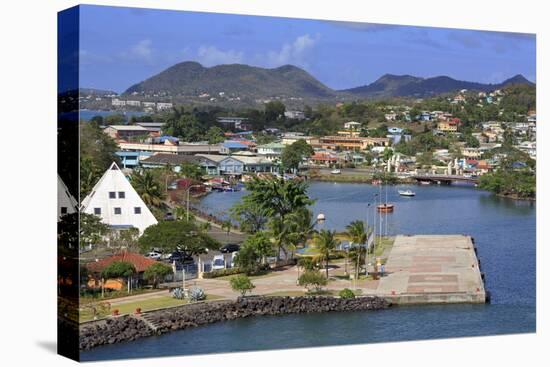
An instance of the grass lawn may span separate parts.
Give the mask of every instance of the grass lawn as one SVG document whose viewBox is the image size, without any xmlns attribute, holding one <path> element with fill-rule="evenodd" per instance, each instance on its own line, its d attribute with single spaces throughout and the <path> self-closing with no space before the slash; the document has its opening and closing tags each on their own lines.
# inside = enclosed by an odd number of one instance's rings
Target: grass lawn
<svg viewBox="0 0 550 367">
<path fill-rule="evenodd" d="M 163 290 L 148 288 L 150 289 L 133 289 L 129 295 L 126 290 L 114 291 L 105 291 L 105 297 L 101 298 L 101 293 L 99 292 L 95 295 L 82 295 L 80 298 L 80 303 L 84 304 L 92 302 L 97 302 L 111 300 L 115 300 L 118 298 L 123 298 L 123 297 L 139 295 L 158 292 L 163 292 Z"/>
<path fill-rule="evenodd" d="M 165 296 L 142 300 L 111 306 L 111 310 L 118 309 L 120 314 L 127 314 L 134 313 L 138 306 L 143 311 L 147 311 L 157 309 L 183 305 L 189 302 L 186 300 L 179 300 L 168 295 Z M 85 309 L 80 312 L 80 322 L 92 320 L 93 316 L 91 310 Z M 206 301 L 210 301 L 224 298 L 216 295 L 207 295 Z M 102 314 L 98 318 L 102 318 L 109 315 Z"/>
</svg>

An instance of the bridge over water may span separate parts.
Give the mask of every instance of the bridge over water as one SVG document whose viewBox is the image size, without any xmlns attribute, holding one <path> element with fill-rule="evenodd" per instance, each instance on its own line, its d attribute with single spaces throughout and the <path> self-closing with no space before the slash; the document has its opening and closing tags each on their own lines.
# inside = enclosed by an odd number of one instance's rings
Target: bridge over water
<svg viewBox="0 0 550 367">
<path fill-rule="evenodd" d="M 439 182 L 449 184 L 454 181 L 457 182 L 465 182 L 477 184 L 479 182 L 479 178 L 475 177 L 468 177 L 460 175 L 455 175 L 433 174 L 421 174 L 423 175 L 418 175 L 410 176 L 414 179 L 418 181 L 424 181 Z"/>
</svg>

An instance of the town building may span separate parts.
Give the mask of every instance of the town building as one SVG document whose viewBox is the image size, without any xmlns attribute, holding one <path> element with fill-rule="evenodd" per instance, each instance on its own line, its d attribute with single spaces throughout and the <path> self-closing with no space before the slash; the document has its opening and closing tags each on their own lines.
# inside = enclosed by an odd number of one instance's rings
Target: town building
<svg viewBox="0 0 550 367">
<path fill-rule="evenodd" d="M 118 99 L 119 98 L 113 98 L 111 101 L 112 106 L 117 107 L 124 107 L 126 105 L 126 101 Z"/>
<path fill-rule="evenodd" d="M 140 162 L 145 159 L 151 156 L 153 153 L 149 152 L 137 151 L 117 151 L 115 154 L 119 157 L 121 162 L 122 168 L 127 169 L 133 169 L 140 166 Z"/>
<path fill-rule="evenodd" d="M 239 176 L 244 173 L 267 172 L 273 172 L 273 162 L 261 157 L 239 156 L 231 156 L 208 154 L 197 154 L 196 157 L 202 158 L 200 165 L 208 175 L 215 175 L 213 176 L 226 175 Z"/>
<path fill-rule="evenodd" d="M 261 156 L 270 161 L 276 161 L 280 159 L 282 153 L 285 146 L 284 144 L 276 142 L 266 144 L 257 146 L 257 152 L 259 156 Z"/>
<path fill-rule="evenodd" d="M 461 150 L 461 152 L 462 156 L 466 158 L 477 159 L 481 158 L 482 153 L 479 148 L 469 147 L 463 147 Z"/>
<path fill-rule="evenodd" d="M 300 140 L 305 140 L 306 142 L 307 143 L 311 145 L 315 138 L 311 136 L 306 136 L 302 134 L 298 133 L 285 133 L 281 138 L 281 144 L 285 145 L 290 145 Z"/>
<path fill-rule="evenodd" d="M 173 108 L 173 104 L 169 102 L 158 102 L 156 105 L 158 111 L 169 110 Z"/>
<path fill-rule="evenodd" d="M 360 137 L 325 136 L 317 139 L 317 141 L 312 141 L 311 145 L 315 148 L 319 149 L 340 150 L 365 150 L 371 147 L 378 146 L 389 146 L 390 139 L 386 138 Z"/>
<path fill-rule="evenodd" d="M 220 153 L 223 154 L 231 154 L 236 152 L 248 150 L 249 149 L 249 145 L 238 141 L 232 141 L 228 140 L 223 143 L 220 149 Z"/>
<path fill-rule="evenodd" d="M 115 139 L 120 139 L 127 140 L 134 137 L 141 136 L 145 136 L 149 134 L 149 131 L 145 127 L 137 125 L 110 125 L 105 128 L 104 132 L 112 138 Z"/>
<path fill-rule="evenodd" d="M 286 111 L 284 112 L 284 116 L 289 119 L 292 119 L 301 120 L 305 119 L 305 115 L 303 111 L 298 111 L 292 110 L 290 111 Z"/>
<path fill-rule="evenodd" d="M 247 118 L 239 117 L 230 117 L 224 116 L 226 117 L 217 117 L 217 122 L 227 128 L 232 128 L 238 130 L 242 129 L 245 126 L 243 126 L 247 120 Z"/>
<path fill-rule="evenodd" d="M 112 230 L 118 231 L 136 227 L 141 235 L 146 228 L 152 225 L 157 224 L 157 220 L 121 171 L 117 164 L 113 162 L 91 191 L 82 202 L 82 212 L 100 217 L 102 222 L 110 226 Z"/>
<path fill-rule="evenodd" d="M 221 144 L 193 143 L 182 143 L 168 139 L 164 139 L 162 143 L 142 143 L 122 142 L 118 142 L 119 148 L 123 151 L 145 152 L 179 154 L 196 154 L 200 153 L 211 154 L 215 154 L 220 153 L 221 148 Z"/>
<path fill-rule="evenodd" d="M 457 132 L 460 124 L 460 120 L 456 118 L 453 119 L 449 121 L 439 121 L 437 124 L 437 128 L 439 131 L 446 132 Z"/>
</svg>

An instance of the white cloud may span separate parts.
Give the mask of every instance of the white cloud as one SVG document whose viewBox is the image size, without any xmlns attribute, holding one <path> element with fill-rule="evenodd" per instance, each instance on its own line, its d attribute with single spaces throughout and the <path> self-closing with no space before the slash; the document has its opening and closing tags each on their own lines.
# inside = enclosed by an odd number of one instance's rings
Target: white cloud
<svg viewBox="0 0 550 367">
<path fill-rule="evenodd" d="M 120 52 L 118 56 L 122 59 L 134 61 L 143 61 L 148 63 L 152 61 L 153 57 L 153 53 L 152 42 L 150 39 L 143 39 L 136 44 L 132 46 L 127 50 Z"/>
<path fill-rule="evenodd" d="M 307 66 L 306 58 L 309 52 L 318 41 L 318 35 L 314 38 L 307 34 L 305 34 L 296 38 L 293 42 L 284 44 L 279 51 L 269 51 L 267 55 L 267 62 L 274 67 L 286 64 L 291 64 L 303 66 Z"/>
<path fill-rule="evenodd" d="M 243 52 L 233 50 L 229 50 L 225 51 L 219 49 L 214 46 L 200 46 L 197 52 L 198 57 L 198 61 L 202 64 L 206 66 L 211 66 L 221 64 L 228 64 L 243 63 L 244 56 Z"/>
</svg>

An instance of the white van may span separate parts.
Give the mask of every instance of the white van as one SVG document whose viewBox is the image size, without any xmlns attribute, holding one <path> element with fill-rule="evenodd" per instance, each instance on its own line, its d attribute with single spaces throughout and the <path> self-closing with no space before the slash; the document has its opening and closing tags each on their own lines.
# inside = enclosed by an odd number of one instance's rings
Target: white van
<svg viewBox="0 0 550 367">
<path fill-rule="evenodd" d="M 215 255 L 212 262 L 212 270 L 224 269 L 225 267 L 225 263 L 224 256 L 222 255 Z"/>
</svg>

